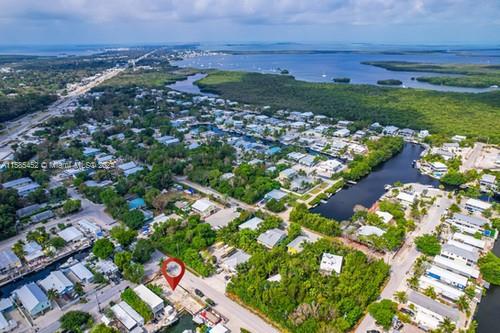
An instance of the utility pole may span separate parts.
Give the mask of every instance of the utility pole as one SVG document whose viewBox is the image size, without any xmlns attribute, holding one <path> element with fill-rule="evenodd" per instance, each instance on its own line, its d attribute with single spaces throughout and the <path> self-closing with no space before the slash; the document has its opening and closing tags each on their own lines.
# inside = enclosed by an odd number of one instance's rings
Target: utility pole
<svg viewBox="0 0 500 333">
<path fill-rule="evenodd" d="M 98 312 L 101 313 L 102 313 L 102 312 L 98 298 L 98 294 L 96 292 L 95 294 L 96 300 L 98 308 Z"/>
</svg>

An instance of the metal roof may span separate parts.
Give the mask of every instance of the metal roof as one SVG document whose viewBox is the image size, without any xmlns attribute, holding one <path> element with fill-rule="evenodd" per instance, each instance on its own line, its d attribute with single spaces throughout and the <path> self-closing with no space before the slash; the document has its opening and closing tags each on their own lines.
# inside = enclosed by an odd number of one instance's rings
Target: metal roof
<svg viewBox="0 0 500 333">
<path fill-rule="evenodd" d="M 31 312 L 38 304 L 48 301 L 48 299 L 44 292 L 40 288 L 40 287 L 33 282 L 25 285 L 20 288 L 15 290 L 14 293 L 19 301 L 20 301 L 25 309 Z"/>
<path fill-rule="evenodd" d="M 418 292 L 410 291 L 408 295 L 408 301 L 413 303 L 439 315 L 444 318 L 448 318 L 453 321 L 458 321 L 460 316 L 459 311 L 455 309 L 438 302 Z"/>
</svg>

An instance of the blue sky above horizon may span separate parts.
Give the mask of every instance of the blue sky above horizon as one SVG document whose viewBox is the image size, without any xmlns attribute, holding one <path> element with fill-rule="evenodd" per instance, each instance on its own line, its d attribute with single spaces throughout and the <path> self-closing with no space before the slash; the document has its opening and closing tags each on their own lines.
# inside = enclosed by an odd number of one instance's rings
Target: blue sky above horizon
<svg viewBox="0 0 500 333">
<path fill-rule="evenodd" d="M 0 44 L 107 44 L 157 43 L 180 42 L 249 42 L 253 41 L 272 42 L 280 41 L 321 43 L 332 42 L 358 42 L 400 44 L 500 44 L 500 0 L 291 0 L 88 0 L 52 0 L 48 1 L 30 0 L 0 0 Z"/>
</svg>

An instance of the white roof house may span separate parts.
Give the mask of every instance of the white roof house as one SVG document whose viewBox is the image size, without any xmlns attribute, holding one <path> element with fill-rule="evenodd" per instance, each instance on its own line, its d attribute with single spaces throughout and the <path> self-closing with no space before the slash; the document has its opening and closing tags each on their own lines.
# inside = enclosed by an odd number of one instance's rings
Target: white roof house
<svg viewBox="0 0 500 333">
<path fill-rule="evenodd" d="M 473 251 L 469 251 L 457 246 L 447 243 L 442 246 L 441 255 L 454 260 L 459 260 L 469 265 L 474 264 L 478 261 L 479 257 L 479 252 L 474 248 Z"/>
<path fill-rule="evenodd" d="M 199 214 L 203 217 L 206 217 L 210 215 L 217 210 L 217 206 L 209 200 L 204 198 L 197 200 L 191 207 L 195 212 Z"/>
<path fill-rule="evenodd" d="M 446 268 L 446 269 L 468 277 L 477 278 L 479 277 L 480 273 L 478 269 L 471 267 L 460 261 L 453 260 L 439 255 L 434 257 L 434 264 L 438 265 L 438 266 Z"/>
<path fill-rule="evenodd" d="M 328 253 L 323 253 L 320 265 L 320 271 L 326 274 L 330 274 L 334 271 L 338 274 L 340 274 L 342 266 L 343 257 L 341 256 L 335 255 Z"/>
<path fill-rule="evenodd" d="M 455 226 L 465 233 L 474 234 L 477 232 L 482 232 L 484 227 L 488 222 L 486 219 L 474 216 L 467 215 L 456 213 L 450 218 L 445 221 Z"/>
<path fill-rule="evenodd" d="M 385 224 L 389 223 L 393 218 L 393 215 L 387 212 L 383 211 L 376 211 L 375 214 L 380 217 Z"/>
<path fill-rule="evenodd" d="M 465 244 L 473 246 L 481 250 L 484 250 L 486 246 L 486 242 L 484 240 L 475 238 L 475 237 L 460 233 L 454 233 L 452 237 L 453 237 L 454 240 L 461 242 Z"/>
<path fill-rule="evenodd" d="M 416 200 L 417 198 L 415 194 L 411 194 L 404 192 L 400 192 L 397 196 L 397 198 L 401 203 L 406 204 L 413 204 Z"/>
<path fill-rule="evenodd" d="M 270 249 L 271 249 L 284 239 L 286 236 L 286 232 L 280 229 L 274 228 L 276 229 L 271 229 L 259 235 L 257 239 L 257 242 L 266 247 Z"/>
<path fill-rule="evenodd" d="M 243 223 L 238 226 L 239 230 L 247 229 L 254 230 L 254 231 L 258 229 L 260 225 L 263 221 L 261 218 L 257 217 L 254 217 Z"/>
<path fill-rule="evenodd" d="M 0 273 L 4 273 L 12 269 L 21 267 L 21 262 L 20 260 L 11 249 L 5 249 L 7 250 L 0 251 Z"/>
<path fill-rule="evenodd" d="M 62 238 L 68 243 L 75 242 L 80 240 L 84 238 L 84 236 L 82 232 L 75 227 L 74 226 L 70 226 L 58 232 L 58 236 Z"/>
<path fill-rule="evenodd" d="M 52 289 L 56 291 L 60 295 L 70 293 L 73 289 L 73 285 L 71 281 L 60 271 L 53 271 L 44 279 L 38 282 L 43 288 L 47 292 Z"/>
<path fill-rule="evenodd" d="M 445 318 L 449 318 L 452 322 L 456 322 L 461 318 L 458 310 L 445 305 L 422 294 L 411 290 L 408 295 L 408 302 L 414 305 L 414 307 L 416 314 L 414 319 L 418 325 L 430 329 L 436 329 Z"/>
<path fill-rule="evenodd" d="M 297 237 L 288 244 L 287 243 L 288 252 L 291 253 L 300 253 L 303 249 L 304 243 L 311 242 L 311 239 L 307 236 L 305 236 L 301 235 Z"/>
<path fill-rule="evenodd" d="M 25 258 L 27 262 L 33 261 L 45 255 L 43 251 L 42 252 L 42 247 L 37 243 L 33 241 L 32 241 L 23 245 L 23 249 L 25 253 Z"/>
<path fill-rule="evenodd" d="M 367 225 L 363 226 L 358 229 L 358 235 L 363 236 L 368 236 L 372 235 L 381 236 L 385 233 L 385 231 L 375 226 Z"/>
<path fill-rule="evenodd" d="M 141 284 L 134 288 L 134 292 L 148 305 L 154 314 L 156 314 L 164 308 L 164 301 L 157 295 L 148 288 L 145 286 Z"/>
<path fill-rule="evenodd" d="M 483 212 L 483 211 L 491 208 L 492 204 L 477 199 L 471 198 L 466 201 L 465 206 L 466 209 L 472 212 Z"/>
<path fill-rule="evenodd" d="M 142 325 L 144 324 L 144 318 L 127 303 L 124 300 L 117 304 L 131 317 L 133 318 L 133 320 Z"/>
<path fill-rule="evenodd" d="M 18 300 L 22 305 L 25 310 L 28 311 L 31 316 L 35 316 L 43 312 L 51 307 L 51 303 L 45 294 L 40 288 L 39 286 L 32 282 L 31 283 L 24 285 L 20 288 L 15 290 L 13 293 L 14 298 Z"/>
<path fill-rule="evenodd" d="M 315 167 L 315 169 L 318 175 L 319 175 L 326 178 L 330 178 L 332 175 L 345 169 L 345 165 L 343 164 L 339 161 L 335 159 L 328 159 L 330 160 L 320 161 Z"/>
<path fill-rule="evenodd" d="M 464 289 L 467 285 L 468 281 L 468 278 L 462 275 L 452 272 L 448 270 L 435 265 L 431 265 L 426 271 L 426 275 L 437 280 L 439 280 L 445 283 L 460 289 Z"/>
<path fill-rule="evenodd" d="M 237 266 L 246 262 L 250 259 L 251 256 L 242 250 L 238 249 L 237 251 L 224 260 L 224 261 L 221 265 L 225 270 L 230 272 L 233 273 L 237 273 Z"/>
<path fill-rule="evenodd" d="M 274 200 L 279 201 L 287 196 L 287 193 L 278 189 L 273 189 L 265 195 L 264 199 L 267 200 L 276 199 Z"/>
<path fill-rule="evenodd" d="M 424 275 L 419 278 L 419 287 L 423 290 L 427 289 L 428 287 L 432 287 L 437 293 L 442 295 L 452 300 L 456 300 L 465 294 L 464 292 L 447 284 L 445 284 L 437 280 Z"/>
<path fill-rule="evenodd" d="M 111 309 L 115 316 L 123 325 L 126 329 L 130 331 L 131 330 L 139 324 L 118 304 L 116 304 L 111 307 Z"/>
<path fill-rule="evenodd" d="M 80 262 L 70 267 L 70 271 L 82 282 L 85 283 L 89 283 L 93 281 L 94 277 L 92 273 L 83 263 Z"/>
<path fill-rule="evenodd" d="M 96 234 L 100 232 L 101 230 L 101 228 L 99 226 L 92 222 L 86 219 L 83 219 L 79 221 L 78 224 L 81 230 L 82 230 L 89 233 Z"/>
</svg>

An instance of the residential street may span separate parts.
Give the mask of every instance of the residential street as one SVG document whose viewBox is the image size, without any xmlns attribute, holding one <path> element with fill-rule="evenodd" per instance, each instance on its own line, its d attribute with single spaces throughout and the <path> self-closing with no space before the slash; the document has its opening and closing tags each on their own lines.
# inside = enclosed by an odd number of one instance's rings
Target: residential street
<svg viewBox="0 0 500 333">
<path fill-rule="evenodd" d="M 45 333 L 51 333 L 55 332 L 59 329 L 60 325 L 58 320 L 62 314 L 68 311 L 78 310 L 90 313 L 94 315 L 94 318 L 99 318 L 103 315 L 99 313 L 99 309 L 102 309 L 108 305 L 111 301 L 118 302 L 120 299 L 121 292 L 127 287 L 132 285 L 129 281 L 123 280 L 119 285 L 109 285 L 88 295 L 87 296 L 88 303 L 79 303 L 63 311 L 56 309 L 49 312 L 36 320 L 34 328 L 38 330 L 38 332 Z M 99 307 L 97 304 L 99 301 Z"/>
<path fill-rule="evenodd" d="M 391 266 L 390 278 L 382 292 L 380 298 L 384 298 L 391 299 L 396 291 L 407 290 L 406 281 L 410 276 L 410 270 L 414 262 L 420 254 L 417 250 L 415 245 L 414 240 L 418 236 L 432 232 L 440 222 L 440 218 L 453 202 L 445 196 L 436 199 L 435 203 L 429 210 L 427 214 L 418 225 L 417 229 L 409 235 L 403 246 L 397 254 L 388 261 Z M 377 328 L 373 319 L 368 313 L 358 326 L 355 332 L 360 333 L 364 333 L 368 330 Z"/>
<path fill-rule="evenodd" d="M 222 285 L 213 280 L 218 277 L 201 278 L 187 270 L 185 274 L 179 285 L 179 286 L 193 294 L 195 288 L 200 290 L 209 298 L 213 300 L 216 304 L 213 308 L 224 316 L 229 320 L 226 326 L 231 329 L 231 332 L 239 332 L 242 327 L 254 333 L 278 333 L 279 331 L 258 316 L 232 300 L 226 296 L 223 290 L 221 290 Z M 145 270 L 149 273 L 155 270 L 159 270 L 158 262 L 163 256 L 157 251 L 153 259 L 146 265 Z M 165 285 L 164 288 L 170 288 Z"/>
</svg>

